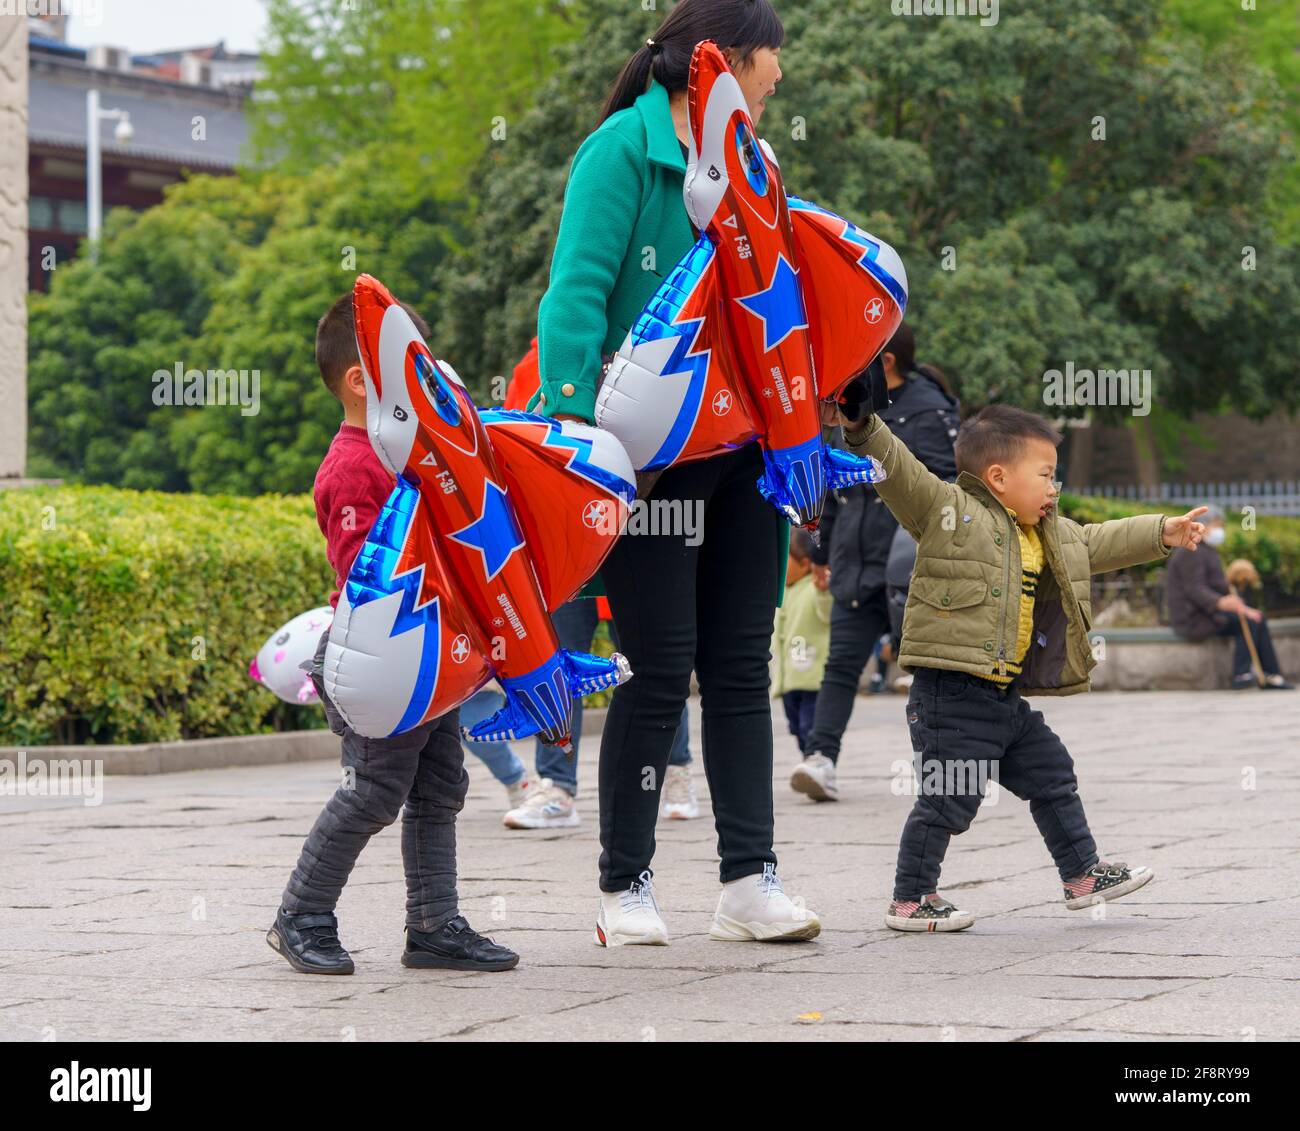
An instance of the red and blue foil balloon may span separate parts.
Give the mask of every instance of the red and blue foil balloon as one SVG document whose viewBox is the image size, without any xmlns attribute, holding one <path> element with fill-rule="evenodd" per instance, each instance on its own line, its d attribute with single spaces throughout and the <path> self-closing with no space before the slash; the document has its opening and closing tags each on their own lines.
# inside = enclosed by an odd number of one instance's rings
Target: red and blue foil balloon
<svg viewBox="0 0 1300 1131">
<path fill-rule="evenodd" d="M 356 334 L 367 393 L 367 427 L 373 450 L 398 480 L 351 569 L 337 605 L 324 661 L 323 686 L 349 725 L 362 736 L 383 737 L 407 731 L 456 707 L 494 677 L 507 696 L 502 709 L 463 733 L 471 740 L 517 739 L 536 734 L 547 744 L 569 746 L 573 699 L 625 681 L 631 673 L 621 654 L 606 658 L 559 649 L 548 613 L 571 598 L 601 564 L 624 527 L 635 493 L 635 474 L 616 437 L 593 427 L 519 412 L 477 409 L 461 379 L 446 362 L 435 360 L 407 313 L 379 281 L 362 274 L 354 287 Z"/>
<path fill-rule="evenodd" d="M 793 525 L 816 527 L 826 490 L 884 479 L 880 464 L 825 445 L 818 402 L 832 400 L 874 360 L 901 322 L 907 299 L 906 275 L 897 252 L 841 217 L 785 193 L 775 155 L 757 137 L 740 87 L 715 43 L 698 44 L 691 62 L 688 97 L 690 144 L 684 191 L 687 211 L 701 235 L 653 295 L 611 363 L 597 399 L 596 422 L 620 438 L 638 470 L 657 469 L 714 455 L 758 439 L 766 465 L 758 489 Z"/>
</svg>

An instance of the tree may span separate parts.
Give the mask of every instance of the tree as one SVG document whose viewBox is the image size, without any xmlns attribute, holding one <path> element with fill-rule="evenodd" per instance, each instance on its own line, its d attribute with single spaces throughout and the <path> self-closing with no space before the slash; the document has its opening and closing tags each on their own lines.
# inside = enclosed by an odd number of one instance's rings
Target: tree
<svg viewBox="0 0 1300 1131">
<path fill-rule="evenodd" d="M 195 179 L 172 191 L 163 204 L 144 213 L 114 212 L 97 261 L 84 256 L 58 272 L 49 295 L 38 299 L 31 310 L 31 465 L 35 474 L 132 487 L 245 494 L 306 491 L 341 417 L 338 403 L 323 386 L 313 358 L 315 322 L 361 271 L 371 271 L 432 320 L 439 311 L 431 283 L 448 247 L 463 237 L 450 207 L 440 204 L 428 186 L 409 187 L 383 175 L 384 167 L 372 150 L 303 179 L 273 173 Z M 171 372 L 178 363 L 184 371 L 244 371 L 257 398 L 249 415 L 239 405 L 156 403 L 157 371 Z"/>
<path fill-rule="evenodd" d="M 143 489 L 185 489 L 186 477 L 169 450 L 153 398 L 155 370 L 201 363 L 192 346 L 209 312 L 213 289 L 246 247 L 259 243 L 272 223 L 289 183 L 271 176 L 256 185 L 240 179 L 202 177 L 169 190 L 166 204 L 140 214 L 116 209 L 108 217 L 98 263 L 84 254 L 55 273 L 49 294 L 31 296 L 29 314 L 29 467 L 35 476 L 58 476 Z"/>
<path fill-rule="evenodd" d="M 1002 13 L 997 27 L 981 27 L 978 18 L 908 18 L 867 0 L 809 0 L 780 7 L 789 34 L 781 58 L 785 76 L 760 126 L 781 160 L 787 190 L 840 212 L 897 246 L 909 271 L 911 319 L 925 356 L 953 373 L 970 405 L 1000 398 L 1043 410 L 1044 373 L 1066 366 L 1151 369 L 1157 419 L 1227 406 L 1258 416 L 1300 403 L 1293 375 L 1300 331 L 1292 312 L 1300 300 L 1300 259 L 1277 235 L 1279 204 L 1270 187 L 1287 161 L 1276 82 L 1245 59 L 1226 67 L 1193 39 L 1161 38 L 1159 3 L 1103 0 L 1088 5 L 1052 0 Z M 593 32 L 567 54 L 510 141 L 490 151 L 479 167 L 482 201 L 475 237 L 443 277 L 450 302 L 439 340 L 471 372 L 500 373 L 520 354 L 533 330 L 569 162 L 620 66 L 662 13 L 637 21 L 618 0 L 589 0 L 580 7 Z M 1097 410 L 1112 418 L 1138 419 L 1115 407 Z"/>
<path fill-rule="evenodd" d="M 380 142 L 391 174 L 428 179 L 444 194 L 473 193 L 467 174 L 487 143 L 510 129 L 552 67 L 552 51 L 581 32 L 568 0 L 269 0 L 265 79 L 257 85 L 253 138 L 257 158 L 297 171 L 334 163 Z"/>
</svg>

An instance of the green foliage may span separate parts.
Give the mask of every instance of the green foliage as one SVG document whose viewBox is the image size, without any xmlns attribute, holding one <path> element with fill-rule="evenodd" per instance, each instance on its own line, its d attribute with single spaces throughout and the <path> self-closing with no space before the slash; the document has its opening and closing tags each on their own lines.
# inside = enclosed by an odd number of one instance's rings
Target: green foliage
<svg viewBox="0 0 1300 1131">
<path fill-rule="evenodd" d="M 1259 0 L 1247 9 L 1243 3 L 1228 2 L 1208 3 L 1204 0 L 1165 0 L 1165 11 L 1171 36 L 1192 34 L 1212 53 L 1215 67 L 1236 68 L 1247 59 L 1273 74 L 1285 104 L 1284 119 L 1288 147 L 1294 150 L 1300 137 L 1300 36 L 1300 7 L 1285 0 Z M 1270 190 L 1282 216 L 1281 225 L 1290 243 L 1300 236 L 1300 163 L 1293 161 L 1278 163 Z"/>
<path fill-rule="evenodd" d="M 313 354 L 315 323 L 360 271 L 370 271 L 432 321 L 438 314 L 433 275 L 460 233 L 452 209 L 438 203 L 428 185 L 407 186 L 383 175 L 382 154 L 371 151 L 302 179 L 273 174 L 194 179 L 170 193 L 165 203 L 144 213 L 115 212 L 97 264 L 86 256 L 58 271 L 48 296 L 35 296 L 30 316 L 31 474 L 143 488 L 248 494 L 307 491 L 341 416 L 340 406 L 320 381 Z M 237 405 L 156 405 L 153 373 L 179 364 L 186 369 L 258 371 L 258 412 L 246 416 Z"/>
<path fill-rule="evenodd" d="M 289 707 L 249 680 L 248 664 L 267 636 L 287 619 L 319 603 L 333 585 L 310 500 L 303 497 L 209 498 L 98 487 L 0 491 L 0 640 L 0 744 L 127 743 L 244 734 L 324 725 L 320 708 Z"/>
<path fill-rule="evenodd" d="M 470 239 L 440 274 L 437 287 L 446 300 L 434 333 L 440 347 L 465 379 L 509 374 L 537 331 L 537 308 L 546 286 L 571 158 L 584 137 L 597 126 L 600 109 L 620 68 L 662 19 L 663 12 L 643 11 L 616 0 L 577 0 L 574 6 L 578 22 L 588 30 L 581 40 L 556 49 L 554 74 L 538 89 L 531 106 L 503 141 L 487 148 L 472 176 L 480 201 Z"/>
<path fill-rule="evenodd" d="M 334 0 L 269 0 L 264 80 L 259 83 L 253 137 L 256 155 L 298 171 L 336 163 L 355 151 L 383 143 L 383 156 L 392 176 L 431 180 L 444 196 L 475 191 L 466 174 L 495 133 L 508 132 L 552 66 L 552 51 L 582 32 L 568 0 L 368 0 L 350 5 Z"/>
<path fill-rule="evenodd" d="M 784 77 L 759 126 L 781 160 L 787 189 L 846 215 L 897 246 L 907 267 L 921 355 L 949 371 L 972 406 L 998 399 L 1041 407 L 1044 371 L 1065 366 L 1152 369 L 1155 402 L 1174 415 L 1225 407 L 1224 388 L 1231 377 L 1231 408 L 1257 415 L 1300 404 L 1293 363 L 1300 350 L 1300 252 L 1275 240 L 1276 198 L 1268 188 L 1290 157 L 1278 116 L 1283 101 L 1273 76 L 1238 56 L 1230 68 L 1189 36 L 1159 38 L 1160 5 L 1154 1 L 1106 0 L 1086 5 L 1060 0 L 1002 9 L 995 29 L 966 18 L 902 18 L 868 0 L 810 0 L 780 7 L 789 34 L 781 55 Z M 506 144 L 488 151 L 479 168 L 481 203 L 474 237 L 443 275 L 447 317 L 438 325 L 440 346 L 470 373 L 505 372 L 533 334 L 570 158 L 590 128 L 618 69 L 662 15 L 629 13 L 621 0 L 584 0 L 578 7 L 592 33 L 558 58 L 558 68 Z M 1242 270 L 1244 247 L 1254 247 L 1258 270 Z M 1092 140 L 1098 116 L 1105 118 L 1106 141 Z"/>
<path fill-rule="evenodd" d="M 311 361 L 315 320 L 360 270 L 375 273 L 434 326 L 433 345 L 482 397 L 492 376 L 508 373 L 534 334 L 570 162 L 622 65 L 664 15 L 624 1 L 429 0 L 272 0 L 270 78 L 258 98 L 257 137 L 278 171 L 188 182 L 147 214 L 112 213 L 97 265 L 85 257 L 57 271 L 50 295 L 33 297 L 30 321 L 30 474 L 153 489 L 248 493 L 306 490 L 339 416 Z M 1277 238 L 1296 197 L 1290 136 L 1296 57 L 1280 49 L 1286 21 L 1197 17 L 1189 0 L 1048 0 L 1002 9 L 996 28 L 970 18 L 903 18 L 871 0 L 810 0 L 780 6 L 789 34 L 781 56 L 785 76 L 760 125 L 782 162 L 787 189 L 847 215 L 897 246 L 907 266 L 920 356 L 947 369 L 969 406 L 997 399 L 1042 407 L 1044 371 L 1075 366 L 1152 369 L 1155 406 L 1148 430 L 1166 439 L 1192 411 L 1230 408 L 1258 416 L 1300 405 L 1294 358 L 1300 355 L 1300 245 Z M 152 374 L 175 366 L 260 371 L 260 412 L 154 406 Z M 1243 248 L 1254 248 L 1256 270 L 1242 270 Z M 1094 140 L 1096 118 L 1105 117 L 1106 141 Z"/>
</svg>

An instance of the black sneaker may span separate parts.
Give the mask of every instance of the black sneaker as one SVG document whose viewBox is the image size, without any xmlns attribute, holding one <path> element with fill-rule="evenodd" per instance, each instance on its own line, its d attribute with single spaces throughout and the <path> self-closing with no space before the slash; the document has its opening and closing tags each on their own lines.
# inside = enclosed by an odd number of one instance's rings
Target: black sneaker
<svg viewBox="0 0 1300 1131">
<path fill-rule="evenodd" d="M 339 940 L 337 918 L 333 913 L 315 913 L 289 915 L 280 907 L 275 923 L 266 936 L 268 944 L 285 958 L 294 969 L 302 973 L 334 975 L 350 975 L 354 973 L 354 962 Z"/>
<path fill-rule="evenodd" d="M 519 963 L 519 956 L 514 952 L 475 931 L 462 916 L 457 916 L 436 931 L 424 932 L 408 926 L 406 948 L 401 959 L 402 965 L 413 968 L 431 968 L 476 971 L 502 971 L 514 968 Z"/>
<path fill-rule="evenodd" d="M 1274 673 L 1265 676 L 1265 681 L 1262 687 L 1265 690 L 1295 690 L 1294 685 L 1289 682 L 1281 674 Z"/>
<path fill-rule="evenodd" d="M 1100 902 L 1114 899 L 1140 889 L 1154 877 L 1154 872 L 1147 866 L 1129 867 L 1123 863 L 1100 861 L 1091 871 L 1064 883 L 1065 902 L 1068 909 L 1083 909 Z"/>
</svg>

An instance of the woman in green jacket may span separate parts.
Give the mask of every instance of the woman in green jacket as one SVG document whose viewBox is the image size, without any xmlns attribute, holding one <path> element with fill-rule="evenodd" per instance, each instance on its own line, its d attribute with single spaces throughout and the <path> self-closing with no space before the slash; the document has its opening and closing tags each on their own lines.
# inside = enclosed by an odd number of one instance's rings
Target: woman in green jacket
<svg viewBox="0 0 1300 1131">
<path fill-rule="evenodd" d="M 769 643 L 785 565 L 786 524 L 755 488 L 763 467 L 759 446 L 754 442 L 719 456 L 666 469 L 648 488 L 648 500 L 674 503 L 657 513 L 703 513 L 702 528 L 624 535 L 600 571 L 621 641 L 634 675 L 614 693 L 602 739 L 599 778 L 601 853 L 597 943 L 665 944 L 669 936 L 652 893 L 651 870 L 660 787 L 694 667 L 702 693 L 704 760 L 718 834 L 723 889 L 710 934 L 725 940 L 811 939 L 821 930 L 818 918 L 786 897 L 777 878 L 773 842 L 773 738 L 768 692 Z M 651 38 L 627 62 L 614 86 L 599 124 L 573 158 L 547 292 L 539 310 L 540 389 L 530 407 L 552 417 L 591 422 L 602 369 L 664 277 L 696 239 L 683 199 L 687 130 L 686 96 L 691 56 L 697 43 L 711 38 L 727 55 L 756 124 L 781 75 L 777 56 L 785 33 L 769 0 L 681 0 Z"/>
</svg>

